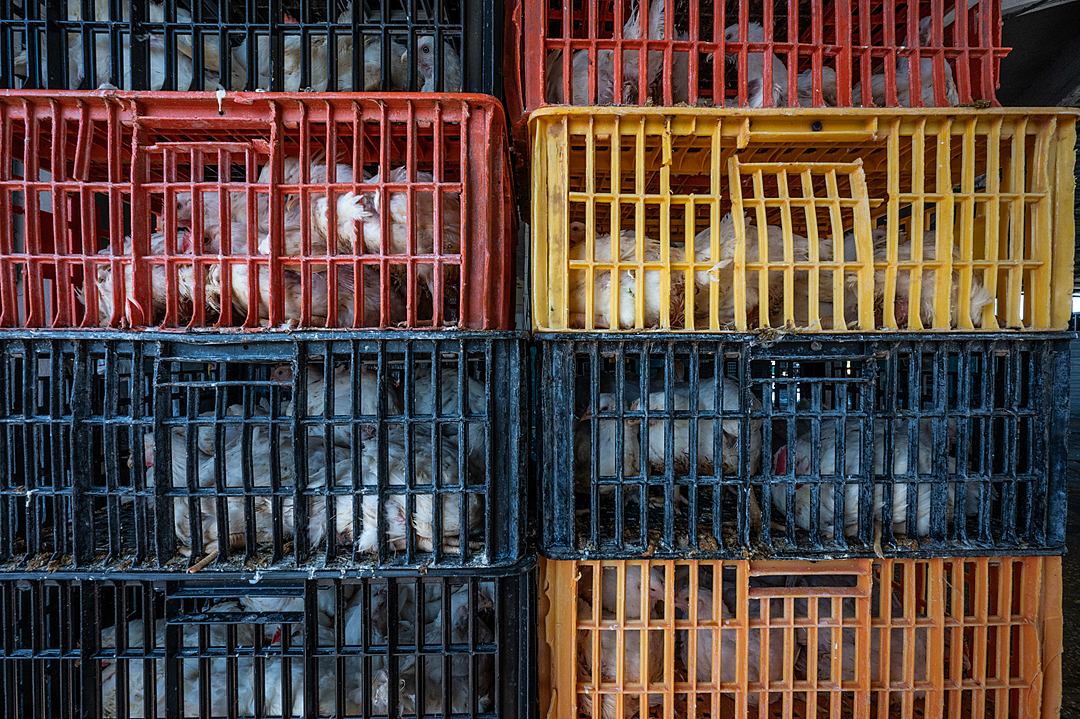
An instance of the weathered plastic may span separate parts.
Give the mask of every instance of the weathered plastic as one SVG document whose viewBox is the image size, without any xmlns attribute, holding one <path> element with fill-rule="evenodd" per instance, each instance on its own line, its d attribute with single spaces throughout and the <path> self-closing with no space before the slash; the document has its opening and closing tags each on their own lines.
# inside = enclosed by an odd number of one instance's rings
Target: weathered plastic
<svg viewBox="0 0 1080 719">
<path fill-rule="evenodd" d="M 555 559 L 707 558 L 712 559 L 816 559 L 883 556 L 903 558 L 978 555 L 1056 554 L 1065 551 L 1066 492 L 1070 356 L 1068 335 L 899 335 L 820 335 L 772 341 L 744 335 L 652 337 L 547 335 L 539 342 L 542 554 Z"/>
<path fill-rule="evenodd" d="M 233 717 L 436 716 L 535 717 L 536 564 L 531 562 L 501 573 L 412 574 L 344 579 L 306 576 L 216 577 L 212 580 L 51 577 L 44 574 L 0 578 L 0 688 L 0 708 L 5 716 L 66 718 L 108 716 L 122 718 L 180 716 L 210 719 Z"/>
<path fill-rule="evenodd" d="M 228 94 L 224 99 L 194 94 L 40 92 L 0 93 L 0 212 L 10 219 L 0 231 L 0 328 L 153 327 L 177 329 L 317 327 L 509 329 L 514 323 L 514 220 L 503 110 L 492 97 L 329 94 Z"/>
<path fill-rule="evenodd" d="M 1060 709 L 1062 633 L 1061 558 L 1016 557 L 1004 558 L 806 562 L 575 562 L 541 561 L 540 647 L 540 710 L 550 719 L 608 716 L 629 716 L 650 704 L 640 717 L 690 716 L 879 717 L 1057 717 Z M 627 589 L 655 571 L 654 595 Z M 642 657 L 652 657 L 652 672 L 638 672 Z M 603 610 L 593 599 L 602 596 Z"/>
<path fill-rule="evenodd" d="M 617 105 L 777 107 L 941 107 L 959 104 L 996 105 L 1000 61 L 1009 51 L 1001 46 L 1001 5 L 999 0 L 980 0 L 968 6 L 947 2 L 884 2 L 768 0 L 762 3 L 648 0 L 517 0 L 507 21 L 524 58 L 523 80 L 515 86 L 507 75 L 508 103 L 513 118 L 547 105 Z M 513 88 L 521 92 L 522 102 L 513 97 Z"/>
<path fill-rule="evenodd" d="M 219 86 L 228 90 L 407 91 L 471 92 L 502 96 L 502 8 L 490 0 L 414 5 L 402 0 L 380 3 L 373 0 L 285 0 L 272 4 L 264 0 L 193 1 L 107 0 L 46 0 L 30 5 L 7 3 L 0 5 L 0 88 L 94 90 L 105 84 L 125 90 L 215 91 Z"/>
<path fill-rule="evenodd" d="M 0 568 L 11 571 L 49 564 L 56 570 L 220 573 L 253 567 L 261 571 L 500 567 L 517 563 L 527 551 L 524 340 L 510 333 L 295 334 L 291 337 L 184 336 L 140 333 L 51 332 L 49 337 L 0 334 Z"/>
<path fill-rule="evenodd" d="M 1075 112 L 1018 110 L 771 110 L 544 108 L 530 116 L 534 328 L 544 331 L 701 331 L 791 328 L 809 331 L 1066 329 L 1072 307 Z M 627 231 L 616 262 L 609 253 L 607 235 Z M 606 289 L 618 271 L 619 292 Z"/>
</svg>

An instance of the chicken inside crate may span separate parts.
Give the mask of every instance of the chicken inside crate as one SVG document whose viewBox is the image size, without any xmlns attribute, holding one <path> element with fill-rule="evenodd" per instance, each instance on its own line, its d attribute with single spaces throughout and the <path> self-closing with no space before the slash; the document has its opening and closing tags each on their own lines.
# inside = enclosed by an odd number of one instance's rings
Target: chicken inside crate
<svg viewBox="0 0 1080 719">
<path fill-rule="evenodd" d="M 361 97 L 263 94 L 250 99 L 188 96 L 163 103 L 135 94 L 92 95 L 40 93 L 1 98 L 7 164 L 0 177 L 0 204 L 13 219 L 0 233 L 0 327 L 294 328 L 299 327 L 368 328 L 410 327 L 507 329 L 513 321 L 514 233 L 501 105 L 491 98 Z"/>
<path fill-rule="evenodd" d="M 153 340 L 44 342 L 5 340 L 2 349 L 3 436 L 0 440 L 5 462 L 4 561 L 12 566 L 95 566 L 182 571 L 285 567 L 502 566 L 519 560 L 522 551 L 521 342 L 515 337 L 475 336 L 458 338 L 267 342 L 245 340 L 207 344 Z"/>
<path fill-rule="evenodd" d="M 1009 50 L 1001 46 L 1000 4 L 987 0 L 966 4 L 919 2 L 871 3 L 807 0 L 759 0 L 729 4 L 700 0 L 519 0 L 524 31 L 520 41 L 525 56 L 524 105 L 530 111 L 545 105 L 647 105 L 715 107 L 945 107 L 960 104 L 995 105 L 999 63 Z"/>
<path fill-rule="evenodd" d="M 543 561 L 541 565 L 541 643 L 549 647 L 549 687 L 541 686 L 541 705 L 552 719 L 688 716 L 693 717 L 806 717 L 1037 716 L 1060 701 L 1061 599 L 1060 558 L 1026 558 L 911 560 L 837 560 L 821 562 L 687 561 Z"/>
<path fill-rule="evenodd" d="M 545 108 L 529 118 L 532 146 L 533 310 L 537 328 L 546 331 L 609 331 L 798 330 L 805 331 L 1065 329 L 1071 313 L 1072 213 L 1061 210 L 1072 206 L 1075 114 L 1025 115 L 1002 110 L 958 116 L 939 111 L 807 110 L 765 114 L 722 110 Z"/>
<path fill-rule="evenodd" d="M 485 0 L 452 0 L 411 4 L 402 0 L 329 0 L 270 2 L 266 0 L 209 1 L 103 0 L 41 0 L 31 3 L 6 3 L 0 10 L 0 87 L 11 89 L 227 91 L 466 92 L 500 95 L 498 65 L 484 49 L 493 45 L 501 29 L 500 19 Z"/>
<path fill-rule="evenodd" d="M 264 579 L 251 585 L 245 578 L 226 582 L 44 579 L 4 580 L 0 586 L 6 640 L 0 652 L 4 705 L 12 716 L 117 717 L 121 719 L 172 716 L 225 717 L 446 716 L 467 714 L 486 717 L 523 715 L 517 688 L 528 663 L 523 604 L 530 595 L 535 571 L 503 576 L 410 576 L 355 579 Z M 18 691 L 33 683 L 35 692 Z"/>
<path fill-rule="evenodd" d="M 823 559 L 834 556 L 914 557 L 977 554 L 1056 553 L 1064 546 L 1066 426 L 1067 340 L 994 337 L 954 340 L 885 336 L 857 341 L 820 335 L 819 339 L 760 344 L 752 339 L 550 339 L 541 342 L 543 372 L 550 378 L 541 388 L 543 553 L 554 559 L 668 557 Z"/>
</svg>

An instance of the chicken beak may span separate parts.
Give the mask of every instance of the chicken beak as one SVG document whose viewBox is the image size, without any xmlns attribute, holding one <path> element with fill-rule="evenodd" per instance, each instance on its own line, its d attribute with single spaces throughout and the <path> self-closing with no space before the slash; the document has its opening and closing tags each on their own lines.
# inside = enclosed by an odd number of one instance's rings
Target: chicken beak
<svg viewBox="0 0 1080 719">
<path fill-rule="evenodd" d="M 589 421 L 593 418 L 591 407 L 589 407 L 583 412 L 579 418 L 579 422 Z"/>
</svg>

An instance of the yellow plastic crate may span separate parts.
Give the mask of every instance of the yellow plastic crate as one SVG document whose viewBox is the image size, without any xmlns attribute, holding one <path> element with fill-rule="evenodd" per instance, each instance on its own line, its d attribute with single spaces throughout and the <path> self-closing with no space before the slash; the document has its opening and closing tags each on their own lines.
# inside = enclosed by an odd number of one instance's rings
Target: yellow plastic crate
<svg viewBox="0 0 1080 719">
<path fill-rule="evenodd" d="M 1061 559 L 1054 557 L 881 560 L 855 559 L 819 562 L 693 561 L 542 561 L 540 577 L 540 709 L 551 719 L 655 717 L 1058 717 L 1061 697 Z"/>
<path fill-rule="evenodd" d="M 534 111 L 529 121 L 532 155 L 533 298 L 535 328 L 546 331 L 607 330 L 719 331 L 787 328 L 816 331 L 1064 329 L 1070 316 L 1072 287 L 1075 112 L 1015 110 L 737 110 L 678 108 L 551 108 Z M 610 235 L 620 236 L 618 253 L 611 253 Z"/>
</svg>

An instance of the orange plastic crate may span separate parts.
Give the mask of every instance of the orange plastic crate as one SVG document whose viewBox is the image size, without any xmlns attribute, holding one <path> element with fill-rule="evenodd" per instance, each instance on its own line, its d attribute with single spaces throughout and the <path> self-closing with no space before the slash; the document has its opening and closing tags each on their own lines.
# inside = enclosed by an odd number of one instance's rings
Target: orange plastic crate
<svg viewBox="0 0 1080 719">
<path fill-rule="evenodd" d="M 765 717 L 1057 717 L 1060 706 L 1061 602 L 1061 558 L 961 558 L 918 560 L 845 560 L 818 562 L 663 562 L 659 561 L 541 562 L 540 646 L 541 709 L 550 717 Z M 641 577 L 649 577 L 649 592 L 641 591 Z M 649 672 L 640 671 L 641 658 L 648 657 Z"/>
<path fill-rule="evenodd" d="M 514 227 L 503 110 L 494 98 L 476 95 L 230 94 L 222 100 L 209 93 L 10 92 L 0 94 L 0 213 L 10 219 L 0 230 L 0 328 L 149 327 L 171 328 L 380 327 L 502 329 L 513 327 Z"/>
</svg>

